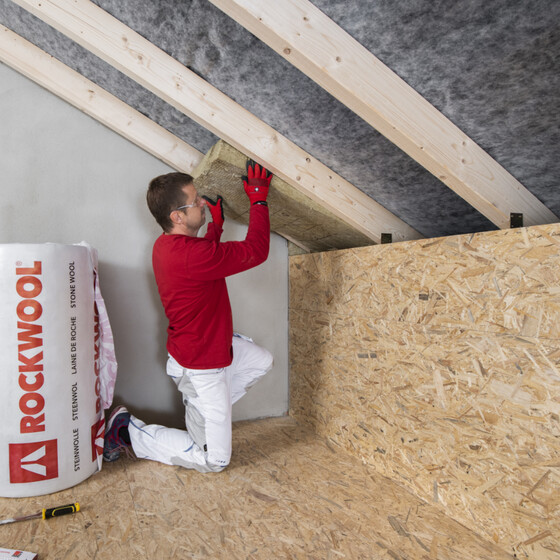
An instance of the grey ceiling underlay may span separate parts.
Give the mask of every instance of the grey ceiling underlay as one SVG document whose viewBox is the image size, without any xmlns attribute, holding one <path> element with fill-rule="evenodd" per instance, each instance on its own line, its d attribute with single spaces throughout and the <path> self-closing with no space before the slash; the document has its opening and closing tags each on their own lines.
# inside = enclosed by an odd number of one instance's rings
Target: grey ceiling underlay
<svg viewBox="0 0 560 560">
<path fill-rule="evenodd" d="M 560 3 L 556 0 L 465 0 L 461 2 L 434 0 L 381 1 L 316 0 L 312 2 L 392 69 L 483 148 L 555 213 L 560 216 L 560 162 L 557 155 L 560 136 L 559 63 L 560 47 Z M 163 0 L 159 1 L 95 0 L 96 4 L 155 44 L 365 192 L 427 237 L 488 230 L 496 227 L 452 191 L 294 67 L 206 0 Z M 0 0 L 0 22 L 140 111 L 204 153 L 218 138 L 56 31 L 7 0 Z"/>
</svg>

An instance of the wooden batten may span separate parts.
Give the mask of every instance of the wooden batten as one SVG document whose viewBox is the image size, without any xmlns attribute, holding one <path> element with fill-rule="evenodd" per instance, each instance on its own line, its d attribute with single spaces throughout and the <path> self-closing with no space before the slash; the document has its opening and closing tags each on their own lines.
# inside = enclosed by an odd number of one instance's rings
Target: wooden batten
<svg viewBox="0 0 560 560">
<path fill-rule="evenodd" d="M 291 415 L 358 457 L 506 551 L 516 550 L 520 557 L 549 559 L 560 553 L 560 444 L 560 224 L 540 226 L 290 257 L 290 297 Z"/>
<path fill-rule="evenodd" d="M 510 212 L 523 212 L 525 226 L 557 222 L 558 218 L 517 180 L 481 148 L 403 80 L 311 3 L 307 0 L 209 0 L 246 28 L 370 124 L 449 187 L 500 228 L 509 228 Z"/>
<path fill-rule="evenodd" d="M 335 173 L 177 61 L 91 2 L 84 0 L 13 0 L 18 4 L 95 54 L 233 146 L 267 167 L 276 175 L 376 242 L 380 241 L 381 232 L 391 232 L 396 241 L 421 238 L 420 234 L 340 176 Z"/>
<path fill-rule="evenodd" d="M 177 170 L 190 174 L 202 159 L 203 154 L 185 142 L 175 136 L 131 107 L 34 45 L 0 24 L 0 61 L 4 63 L 98 121 Z"/>
<path fill-rule="evenodd" d="M 366 236 L 278 177 L 273 177 L 268 198 L 272 231 L 282 236 L 293 244 L 297 249 L 290 248 L 290 254 L 297 252 L 314 252 L 371 245 L 372 241 Z M 249 218 L 249 206 L 247 197 L 242 186 L 242 177 L 246 172 L 247 156 L 220 140 L 208 153 L 194 172 L 195 182 L 198 191 L 214 199 L 218 194 L 224 197 L 224 212 L 226 216 L 247 225 Z"/>
</svg>

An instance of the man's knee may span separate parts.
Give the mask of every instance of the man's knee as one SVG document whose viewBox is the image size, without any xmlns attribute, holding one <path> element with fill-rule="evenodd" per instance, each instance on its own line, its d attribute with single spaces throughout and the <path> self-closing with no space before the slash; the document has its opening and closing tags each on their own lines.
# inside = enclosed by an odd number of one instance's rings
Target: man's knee
<svg viewBox="0 0 560 560">
<path fill-rule="evenodd" d="M 207 465 L 208 469 L 208 472 L 218 473 L 224 471 L 227 466 L 208 463 Z"/>
<path fill-rule="evenodd" d="M 229 461 L 223 461 L 214 459 L 212 460 L 207 460 L 207 466 L 210 472 L 220 472 L 224 470 L 229 464 Z"/>
<path fill-rule="evenodd" d="M 206 458 L 205 462 L 198 462 L 186 460 L 181 457 L 175 456 L 170 458 L 170 464 L 184 468 L 197 470 L 202 473 L 217 472 L 223 471 L 229 464 L 229 460 L 211 459 Z"/>
</svg>

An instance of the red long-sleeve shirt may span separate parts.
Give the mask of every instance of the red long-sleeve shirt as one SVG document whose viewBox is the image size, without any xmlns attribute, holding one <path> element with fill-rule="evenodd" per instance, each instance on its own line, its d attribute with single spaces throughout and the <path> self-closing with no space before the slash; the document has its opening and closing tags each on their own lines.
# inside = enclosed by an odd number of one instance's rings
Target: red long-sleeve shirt
<svg viewBox="0 0 560 560">
<path fill-rule="evenodd" d="M 231 308 L 225 278 L 254 267 L 265 261 L 268 255 L 270 239 L 270 226 L 268 208 L 263 205 L 251 205 L 248 233 L 244 241 L 232 241 L 221 243 L 220 238 L 223 230 L 209 222 L 206 235 L 200 238 L 177 234 L 163 234 L 155 241 L 152 256 L 153 268 L 161 300 L 169 322 L 168 331 L 167 350 L 182 367 L 193 369 L 207 369 L 225 367 L 231 364 L 233 327 Z"/>
</svg>

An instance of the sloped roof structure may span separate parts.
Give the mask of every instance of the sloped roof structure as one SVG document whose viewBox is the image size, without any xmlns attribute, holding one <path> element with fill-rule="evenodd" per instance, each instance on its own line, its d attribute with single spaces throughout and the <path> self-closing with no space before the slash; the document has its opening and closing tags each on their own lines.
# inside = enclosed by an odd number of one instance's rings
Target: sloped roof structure
<svg viewBox="0 0 560 560">
<path fill-rule="evenodd" d="M 504 1 L 411 0 L 406 2 L 327 0 L 135 0 L 0 0 L 0 59 L 177 168 L 192 173 L 219 138 L 270 168 L 278 178 L 373 242 L 379 242 L 383 233 L 391 233 L 395 241 L 509 227 L 510 212 L 523 213 L 524 225 L 556 222 L 560 214 L 559 101 L 560 4 L 554 0 Z"/>
</svg>

